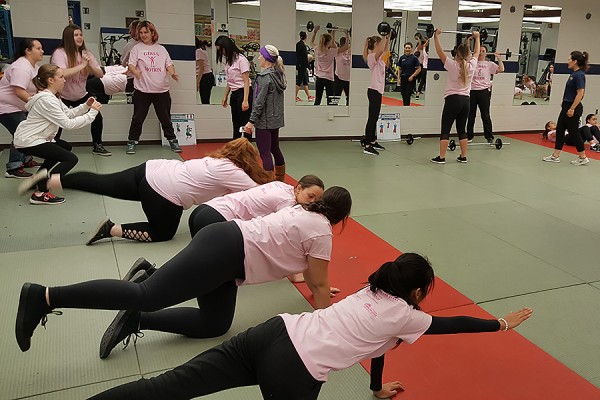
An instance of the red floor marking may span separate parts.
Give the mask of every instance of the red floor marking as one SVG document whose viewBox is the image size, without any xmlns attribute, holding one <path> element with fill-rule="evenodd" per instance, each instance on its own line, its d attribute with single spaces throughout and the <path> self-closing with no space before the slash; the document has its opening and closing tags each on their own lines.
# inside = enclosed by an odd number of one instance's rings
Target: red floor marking
<svg viewBox="0 0 600 400">
<path fill-rule="evenodd" d="M 412 345 L 403 344 L 397 349 L 387 353 L 383 382 L 397 380 L 403 382 L 407 390 L 394 397 L 399 400 L 529 400 L 600 399 L 600 390 L 515 331 L 480 334 L 425 336 Z M 384 262 L 394 259 L 402 253 L 351 218 L 342 232 L 340 227 L 335 227 L 332 260 L 329 268 L 330 284 L 343 290 L 332 301 L 338 301 L 364 286 L 370 274 Z M 493 317 L 441 279 L 436 278 L 434 291 L 423 304 L 424 310 L 438 316 L 466 315 L 487 318 Z M 201 143 L 195 151 L 187 146 L 182 154 L 187 159 L 189 155 L 203 155 L 222 144 L 213 147 Z M 306 284 L 294 284 L 314 307 L 312 296 Z M 504 135 L 515 139 L 528 141 L 524 134 L 514 135 Z M 368 372 L 371 362 L 367 360 L 361 364 Z M 287 175 L 286 182 L 292 184 L 297 182 Z"/>
<path fill-rule="evenodd" d="M 382 104 L 388 106 L 403 106 L 403 100 L 385 96 L 383 96 L 382 99 Z M 409 106 L 424 106 L 421 104 L 419 104 L 411 102 Z"/>
<path fill-rule="evenodd" d="M 537 134 L 507 134 L 501 135 L 509 138 L 526 142 L 554 149 L 554 143 L 547 140 L 542 139 L 541 133 Z M 591 159 L 600 160 L 600 153 L 594 152 L 589 150 L 589 144 L 585 143 L 586 151 L 586 156 Z M 565 152 L 573 154 L 577 154 L 576 148 L 572 146 L 566 145 L 563 148 L 563 152 Z"/>
</svg>

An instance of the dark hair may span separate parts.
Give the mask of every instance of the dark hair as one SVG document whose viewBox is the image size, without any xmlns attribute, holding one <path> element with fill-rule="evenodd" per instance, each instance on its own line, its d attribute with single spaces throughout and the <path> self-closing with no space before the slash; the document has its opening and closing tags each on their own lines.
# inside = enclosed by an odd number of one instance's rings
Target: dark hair
<svg viewBox="0 0 600 400">
<path fill-rule="evenodd" d="M 570 54 L 571 59 L 575 61 L 576 61 L 578 66 L 586 72 L 589 68 L 588 62 L 589 56 L 587 52 L 573 51 Z"/>
<path fill-rule="evenodd" d="M 402 299 L 415 308 L 419 309 L 411 295 L 412 290 L 421 289 L 424 297 L 433 290 L 435 278 L 433 268 L 427 259 L 420 255 L 415 253 L 402 253 L 396 260 L 384 263 L 380 268 L 369 276 L 368 281 L 370 286 L 370 290 L 375 293 L 379 290 L 381 290 L 391 295 Z"/>
<path fill-rule="evenodd" d="M 333 186 L 325 191 L 322 198 L 318 201 L 304 205 L 303 206 L 306 210 L 324 215 L 329 220 L 332 225 L 342 222 L 345 226 L 345 223 L 350 214 L 352 204 L 352 200 L 349 191 L 343 187 Z"/>
<path fill-rule="evenodd" d="M 81 47 L 77 48 L 74 38 L 75 31 L 79 30 L 79 31 L 83 32 L 79 26 L 74 24 L 70 24 L 64 28 L 62 34 L 62 38 L 58 48 L 63 48 L 67 56 L 68 65 L 66 66 L 69 68 L 75 67 L 77 64 L 77 53 L 82 54 L 85 49 L 86 51 L 85 40 L 82 44 Z"/>
<path fill-rule="evenodd" d="M 214 44 L 217 47 L 216 60 L 218 63 L 222 63 L 224 57 L 227 65 L 231 66 L 238 57 L 242 52 L 236 45 L 234 41 L 230 38 L 224 35 L 221 35 L 216 39 Z"/>
<path fill-rule="evenodd" d="M 413 46 L 412 42 L 406 42 L 404 45 L 404 47 L 408 45 L 412 46 L 410 47 L 413 48 Z"/>
<path fill-rule="evenodd" d="M 548 133 L 553 130 L 551 128 L 550 130 L 550 125 L 556 123 L 553 121 L 548 121 L 545 125 L 545 129 L 543 133 L 542 134 L 542 138 L 544 139 L 548 139 Z M 587 123 L 587 120 L 586 121 Z"/>
<path fill-rule="evenodd" d="M 204 50 L 206 49 L 205 45 L 205 41 L 202 41 L 195 37 L 195 48 L 198 49 L 200 49 L 199 48 Z"/>
<path fill-rule="evenodd" d="M 302 30 L 299 34 L 299 36 L 301 40 L 305 40 L 307 37 L 307 33 L 303 31 Z"/>
<path fill-rule="evenodd" d="M 298 181 L 298 185 L 303 189 L 314 186 L 317 186 L 324 190 L 324 184 L 322 180 L 318 177 L 315 175 L 305 175 Z"/>
<path fill-rule="evenodd" d="M 17 57 L 18 58 L 26 56 L 26 50 L 32 50 L 34 46 L 36 41 L 40 42 L 36 39 L 29 38 L 25 38 L 20 41 L 18 50 Z"/>
<path fill-rule="evenodd" d="M 587 115 L 585 119 L 585 121 L 587 124 L 589 120 L 594 116 L 596 116 L 596 114 L 591 113 Z"/>
<path fill-rule="evenodd" d="M 33 83 L 39 92 L 48 88 L 48 80 L 54 77 L 59 67 L 53 64 L 45 64 L 40 66 L 38 70 L 37 74 L 32 80 Z"/>
</svg>

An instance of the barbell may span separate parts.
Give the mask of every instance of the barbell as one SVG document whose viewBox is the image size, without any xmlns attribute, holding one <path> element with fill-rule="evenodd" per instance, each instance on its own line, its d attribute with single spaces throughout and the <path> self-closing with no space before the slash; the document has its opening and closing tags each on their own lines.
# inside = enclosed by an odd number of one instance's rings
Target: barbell
<svg viewBox="0 0 600 400">
<path fill-rule="evenodd" d="M 497 138 L 494 142 L 488 143 L 468 143 L 469 146 L 475 146 L 480 145 L 493 146 L 498 150 L 499 150 L 505 145 L 510 145 L 510 143 L 505 143 L 499 138 Z M 452 151 L 456 150 L 457 145 L 455 140 L 450 140 L 448 146 L 448 148 Z"/>
<path fill-rule="evenodd" d="M 406 139 L 402 139 L 401 137 L 400 141 L 405 141 L 408 145 L 412 145 L 413 144 L 415 140 L 421 139 L 421 137 L 414 136 L 414 135 L 409 133 L 409 134 L 406 135 Z M 364 136 L 360 139 L 352 139 L 353 142 L 363 142 Z"/>
<path fill-rule="evenodd" d="M 441 33 L 451 33 L 463 35 L 472 35 L 474 31 L 478 31 L 480 35 L 480 41 L 485 42 L 488 37 L 495 37 L 495 34 L 488 34 L 487 30 L 486 28 L 482 28 L 478 30 L 468 31 L 462 31 L 446 30 Z M 433 37 L 435 32 L 435 28 L 433 24 L 428 24 L 425 29 L 426 35 L 429 38 Z M 421 28 L 417 30 L 422 30 Z"/>
<path fill-rule="evenodd" d="M 329 34 L 333 31 L 347 31 L 350 35 L 351 33 L 351 26 L 350 28 L 346 28 L 334 27 L 332 23 L 328 22 L 325 27 L 328 31 Z M 308 21 L 306 25 L 302 24 L 301 23 L 300 27 L 306 27 L 306 28 L 308 32 L 312 32 L 314 30 L 315 26 L 314 22 L 312 21 Z"/>
<path fill-rule="evenodd" d="M 511 56 L 515 55 L 516 56 L 522 56 L 520 55 L 522 54 L 518 53 L 513 54 L 510 50 L 511 49 L 507 48 L 505 53 L 497 53 L 501 56 L 505 56 L 505 60 L 508 60 Z M 456 48 L 455 48 L 451 50 L 444 50 L 444 52 L 450 52 L 453 58 L 456 54 Z M 490 57 L 494 57 L 496 53 L 491 53 L 491 52 L 486 54 L 486 56 Z"/>
</svg>

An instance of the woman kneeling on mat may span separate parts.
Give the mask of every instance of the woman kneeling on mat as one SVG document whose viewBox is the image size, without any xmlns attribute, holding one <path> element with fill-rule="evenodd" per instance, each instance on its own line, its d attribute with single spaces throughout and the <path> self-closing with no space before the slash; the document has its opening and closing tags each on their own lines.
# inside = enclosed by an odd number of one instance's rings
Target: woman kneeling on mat
<svg viewBox="0 0 600 400">
<path fill-rule="evenodd" d="M 351 207 L 351 196 L 345 188 L 333 187 L 324 192 L 322 200 L 313 203 L 285 208 L 275 213 L 248 221 L 236 220 L 211 224 L 197 233 L 187 247 L 158 269 L 146 261 L 137 262 L 122 280 L 95 280 L 68 286 L 50 288 L 28 283 L 23 285 L 16 324 L 17 341 L 22 352 L 29 349 L 33 332 L 39 323 L 45 324 L 46 316 L 56 308 L 75 308 L 121 310 L 103 335 L 100 347 L 100 358 L 106 358 L 118 343 L 141 330 L 155 330 L 180 334 L 195 338 L 210 338 L 224 335 L 229 329 L 233 320 L 238 286 L 275 281 L 292 274 L 303 272 L 308 286 L 314 297 L 316 308 L 324 308 L 330 305 L 330 296 L 339 289 L 329 287 L 328 266 L 332 249 L 332 225 L 347 221 Z M 197 297 L 199 308 L 180 307 L 166 308 Z"/>
<path fill-rule="evenodd" d="M 175 160 L 150 160 L 138 166 L 120 172 L 103 175 L 90 172 L 78 172 L 66 175 L 61 175 L 41 170 L 22 185 L 22 192 L 39 181 L 52 189 L 68 188 L 108 196 L 119 199 L 141 202 L 142 208 L 149 221 L 124 224 L 116 224 L 107 218 L 102 221 L 89 239 L 86 244 L 90 245 L 99 240 L 112 237 L 119 237 L 144 242 L 160 242 L 172 239 L 176 233 L 183 210 L 205 202 L 215 197 L 251 188 L 270 181 L 271 177 L 259 164 L 257 151 L 248 140 L 241 138 L 228 143 L 218 150 L 202 158 L 185 161 Z"/>
<path fill-rule="evenodd" d="M 387 262 L 369 277 L 368 286 L 325 309 L 295 315 L 281 314 L 228 340 L 212 349 L 206 351 L 184 364 L 154 378 L 143 379 L 116 387 L 94 396 L 94 400 L 113 399 L 190 399 L 236 387 L 259 385 L 264 399 L 317 399 L 322 384 L 327 381 L 330 372 L 344 369 L 371 357 L 371 388 L 377 398 L 387 398 L 396 394 L 404 386 L 399 382 L 382 383 L 384 354 L 403 341 L 413 344 L 422 334 L 449 334 L 506 331 L 515 328 L 532 315 L 532 309 L 525 308 L 498 319 L 483 319 L 464 316 L 448 317 L 432 316 L 419 310 L 419 305 L 433 288 L 434 274 L 429 262 L 418 254 L 406 253 L 391 262 Z"/>
</svg>

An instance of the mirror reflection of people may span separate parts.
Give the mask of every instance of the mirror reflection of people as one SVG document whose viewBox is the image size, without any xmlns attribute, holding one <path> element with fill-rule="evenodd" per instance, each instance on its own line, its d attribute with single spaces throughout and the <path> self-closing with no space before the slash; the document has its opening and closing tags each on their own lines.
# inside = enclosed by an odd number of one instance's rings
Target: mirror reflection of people
<svg viewBox="0 0 600 400">
<path fill-rule="evenodd" d="M 335 41 L 335 30 L 330 31 L 333 33 L 323 33 L 320 37 L 318 47 L 314 41 L 320 28 L 317 24 L 314 28 L 311 40 L 311 47 L 315 49 L 315 73 L 316 77 L 315 100 L 314 105 L 321 105 L 324 90 L 327 98 L 334 95 L 334 61 L 336 56 L 341 53 L 346 52 L 349 48 L 349 36 L 348 31 L 344 31 L 346 39 L 346 44 L 342 46 L 338 47 Z"/>
<path fill-rule="evenodd" d="M 334 89 L 335 96 L 340 96 L 344 92 L 346 99 L 346 105 L 350 104 L 349 103 L 350 71 L 351 71 L 351 57 L 350 48 L 344 52 L 338 53 L 335 58 L 335 66 Z M 339 43 L 341 48 L 347 44 L 347 37 L 341 37 Z M 349 47 L 352 44 L 348 43 Z"/>
<path fill-rule="evenodd" d="M 133 20 L 129 26 L 129 31 L 130 39 L 125 45 L 122 52 L 121 61 L 121 66 L 127 67 L 129 62 L 129 57 L 131 50 L 139 41 L 137 34 L 137 26 L 140 22 L 140 20 Z M 128 95 L 128 100 L 134 90 L 134 78 L 132 74 L 128 72 L 126 88 L 125 91 Z"/>
<path fill-rule="evenodd" d="M 471 83 L 469 115 L 467 125 L 467 136 L 470 141 L 474 138 L 474 128 L 477 111 L 477 107 L 479 107 L 481 119 L 483 123 L 484 132 L 484 136 L 488 143 L 492 144 L 494 140 L 492 122 L 490 115 L 490 102 L 492 82 L 492 76 L 498 73 L 504 72 L 504 65 L 498 52 L 494 53 L 495 57 L 498 62 L 497 64 L 486 59 L 488 49 L 484 46 L 480 46 L 480 51 L 475 72 Z"/>
<path fill-rule="evenodd" d="M 134 77 L 134 89 L 133 100 L 134 110 L 129 130 L 126 154 L 134 154 L 141 135 L 143 125 L 151 104 L 153 106 L 162 128 L 164 136 L 167 140 L 172 151 L 178 153 L 182 151 L 176 137 L 171 119 L 171 102 L 169 77 L 175 81 L 179 81 L 174 65 L 166 48 L 158 43 L 159 35 L 154 24 L 149 21 L 142 21 L 137 26 L 137 35 L 140 42 L 132 47 L 127 67 Z"/>
<path fill-rule="evenodd" d="M 585 73 L 589 67 L 588 62 L 589 56 L 587 52 L 576 51 L 572 51 L 567 60 L 567 66 L 572 71 L 566 83 L 561 109 L 557 123 L 555 148 L 553 154 L 543 158 L 543 161 L 556 163 L 560 162 L 560 154 L 565 141 L 565 131 L 573 132 L 577 132 L 579 127 L 579 121 L 583 113 L 583 109 L 582 100 L 585 94 L 586 78 Z M 589 160 L 586 155 L 583 140 L 580 135 L 574 135 L 576 149 L 579 157 L 570 163 L 577 166 L 588 164 Z"/>
<path fill-rule="evenodd" d="M 547 95 L 545 100 L 548 101 L 550 97 L 551 93 L 553 77 L 554 73 L 554 64 L 550 63 L 546 72 L 545 77 L 545 81 L 547 84 Z"/>
<path fill-rule="evenodd" d="M 42 62 L 44 52 L 40 40 L 25 38 L 20 41 L 16 60 L 9 66 L 4 75 L 0 80 L 0 122 L 13 137 L 18 125 L 27 118 L 26 102 L 38 92 L 33 82 L 33 78 L 37 75 L 38 67 L 37 63 Z M 6 167 L 5 178 L 27 178 L 33 175 L 23 169 L 26 168 L 39 166 L 32 156 L 26 155 L 18 151 L 11 141 L 8 160 Z"/>
<path fill-rule="evenodd" d="M 229 104 L 231 112 L 233 131 L 233 139 L 239 138 L 243 135 L 249 140 L 251 140 L 251 134 L 241 132 L 242 128 L 246 125 L 250 117 L 252 104 L 250 70 L 251 70 L 250 64 L 247 58 L 242 53 L 231 38 L 221 35 L 215 40 L 216 56 L 216 62 L 225 64 L 226 88 L 222 101 L 222 105 L 225 109 Z"/>
<path fill-rule="evenodd" d="M 403 102 L 403 106 L 410 106 L 411 96 L 415 88 L 415 80 L 421 71 L 421 65 L 418 58 L 413 53 L 413 47 L 412 43 L 408 42 L 404 44 L 404 54 L 399 59 L 397 63 L 400 76 L 400 86 Z"/>
<path fill-rule="evenodd" d="M 207 44 L 205 41 L 199 40 L 196 36 L 195 40 L 196 52 L 195 50 L 196 67 L 196 90 L 200 93 L 201 104 L 210 104 L 210 99 L 213 86 L 215 86 L 215 78 L 209 59 L 208 53 L 206 49 Z"/>
<path fill-rule="evenodd" d="M 375 398 L 390 398 L 406 388 L 400 381 L 383 382 L 384 355 L 403 342 L 412 344 L 423 335 L 459 334 L 486 332 L 504 332 L 517 327 L 532 316 L 532 309 L 524 308 L 501 317 L 485 319 L 466 316 L 432 316 L 420 310 L 420 305 L 433 289 L 434 273 L 427 260 L 416 253 L 405 253 L 393 261 L 387 262 L 367 278 L 369 285 L 327 308 L 299 314 L 280 314 L 200 354 L 184 364 L 153 378 L 145 378 L 118 386 L 93 396 L 90 400 L 130 400 L 136 398 L 166 398 L 190 399 L 237 387 L 258 385 L 264 399 L 317 400 L 322 385 L 326 383 L 331 372 L 345 369 L 363 360 L 371 359 L 371 389 Z"/>
<path fill-rule="evenodd" d="M 101 79 L 104 74 L 98 62 L 93 54 L 86 47 L 83 35 L 83 32 L 79 26 L 71 24 L 64 28 L 61 42 L 52 55 L 51 62 L 61 68 L 66 79 L 65 85 L 61 92 L 61 99 L 66 106 L 71 107 L 76 107 L 85 103 L 90 96 L 86 89 L 87 79 L 91 74 Z M 110 156 L 111 152 L 104 148 L 102 140 L 103 126 L 103 118 L 101 113 L 97 113 L 95 121 L 91 124 L 92 145 L 93 143 L 92 153 L 103 156 Z M 60 138 L 62 130 L 60 128 L 56 136 Z"/>
<path fill-rule="evenodd" d="M 444 95 L 444 106 L 442 112 L 441 123 L 440 148 L 439 155 L 431 159 L 431 162 L 438 164 L 445 164 L 445 157 L 449 141 L 450 132 L 453 125 L 456 121 L 456 130 L 458 134 L 460 146 L 460 154 L 457 158 L 458 163 L 467 163 L 467 153 L 468 141 L 466 128 L 469 112 L 469 98 L 472 80 L 475 72 L 480 51 L 480 39 L 479 32 L 475 31 L 462 43 L 456 49 L 454 59 L 448 58 L 440 44 L 439 35 L 443 32 L 438 27 L 434 34 L 434 40 L 436 51 L 448 74 Z M 470 41 L 472 37 L 475 41 L 473 57 L 470 50 Z"/>
<path fill-rule="evenodd" d="M 417 33 L 414 38 L 415 38 L 417 45 L 415 48 L 415 54 L 416 56 L 418 51 L 418 58 L 421 66 L 421 70 L 418 79 L 418 86 L 416 89 L 415 99 L 418 100 L 420 99 L 420 94 L 424 92 L 426 88 L 426 84 L 428 63 L 429 38 L 423 38 L 421 34 Z"/>
<path fill-rule="evenodd" d="M 302 31 L 299 34 L 300 40 L 296 44 L 296 93 L 295 91 L 296 103 L 303 100 L 297 96 L 301 87 L 304 91 L 308 101 L 312 101 L 316 98 L 310 95 L 308 84 L 309 84 L 309 76 L 308 72 L 309 66 L 309 58 L 308 49 L 306 43 L 307 36 L 306 32 Z"/>
<path fill-rule="evenodd" d="M 112 65 L 110 66 L 101 67 L 104 73 L 103 78 L 93 77 L 88 77 L 86 84 L 86 89 L 89 95 L 94 97 L 102 104 L 108 104 L 112 96 L 116 94 L 125 92 L 128 78 L 127 77 L 128 68 L 118 65 Z"/>
</svg>

